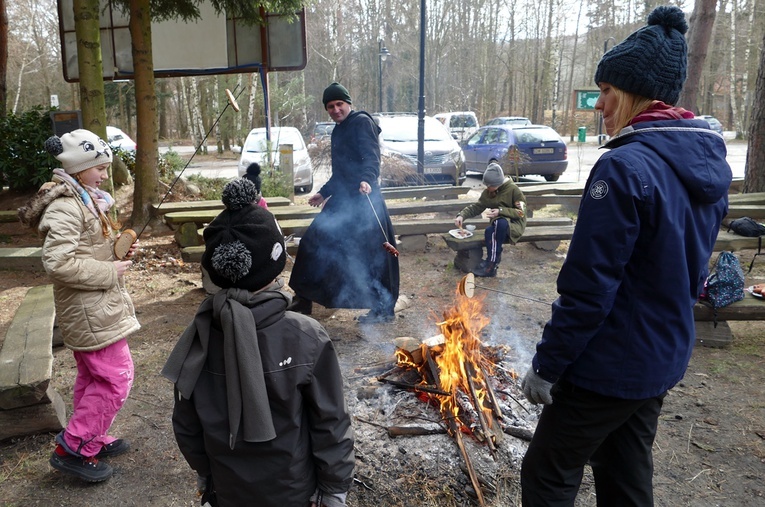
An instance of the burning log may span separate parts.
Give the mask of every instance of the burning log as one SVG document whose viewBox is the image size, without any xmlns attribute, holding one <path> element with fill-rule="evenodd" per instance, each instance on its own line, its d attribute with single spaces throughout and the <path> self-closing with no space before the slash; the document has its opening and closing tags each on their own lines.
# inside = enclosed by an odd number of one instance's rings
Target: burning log
<svg viewBox="0 0 765 507">
<path fill-rule="evenodd" d="M 510 394 L 491 385 L 492 380 L 487 373 L 497 371 L 500 377 L 506 378 L 504 367 L 495 371 L 500 361 L 497 351 L 490 351 L 486 356 L 479 336 L 489 321 L 482 313 L 482 298 L 466 298 L 463 294 L 458 296 L 455 306 L 445 311 L 441 322 L 437 323 L 441 334 L 419 342 L 408 336 L 396 339 L 398 372 L 412 372 L 418 375 L 417 380 L 408 376 L 404 382 L 403 375 L 393 378 L 394 369 L 376 377 L 378 381 L 417 392 L 419 398 L 438 406 L 446 428 L 426 428 L 418 426 L 392 426 L 387 429 L 389 437 L 447 433 L 455 439 L 480 506 L 484 505 L 482 486 L 489 491 L 496 491 L 495 487 L 480 478 L 473 467 L 465 445 L 463 433 L 470 435 L 487 446 L 493 458 L 497 459 L 497 447 L 502 441 L 504 433 L 526 440 L 530 440 L 532 432 L 515 424 L 519 422 L 508 404 L 502 405 L 506 398 L 499 399 L 498 392 L 518 402 Z"/>
<path fill-rule="evenodd" d="M 419 426 L 392 426 L 387 428 L 388 435 L 393 438 L 399 436 L 420 436 L 425 435 L 446 434 L 447 430 L 441 427 L 431 428 L 426 428 Z"/>
<path fill-rule="evenodd" d="M 381 378 L 380 381 L 386 383 L 402 388 L 407 389 L 411 389 L 417 391 L 444 396 L 448 396 L 449 393 L 433 387 L 425 385 L 414 384 L 410 384 L 386 378 Z"/>
<path fill-rule="evenodd" d="M 497 419 L 502 419 L 502 412 L 496 395 L 490 381 L 489 377 L 486 372 L 485 368 L 481 365 L 481 370 L 483 377 L 485 380 L 485 384 L 490 403 L 492 407 L 494 415 Z"/>
<path fill-rule="evenodd" d="M 470 392 L 478 416 L 478 420 L 481 426 L 483 432 L 487 437 L 486 442 L 489 448 L 492 458 L 496 460 L 496 448 L 494 444 L 496 437 L 492 430 L 492 425 L 483 409 L 483 406 L 477 392 L 474 379 L 475 371 L 471 363 L 466 361 L 464 367 L 467 375 L 467 379 Z"/>
</svg>

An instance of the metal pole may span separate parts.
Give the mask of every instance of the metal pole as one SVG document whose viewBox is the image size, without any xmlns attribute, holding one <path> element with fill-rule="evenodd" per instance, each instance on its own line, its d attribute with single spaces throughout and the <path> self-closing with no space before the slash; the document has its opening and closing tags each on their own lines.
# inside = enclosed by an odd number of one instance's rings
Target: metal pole
<svg viewBox="0 0 765 507">
<path fill-rule="evenodd" d="M 418 161 L 417 173 L 424 176 L 424 132 L 425 100 L 424 92 L 425 72 L 426 11 L 426 0 L 421 0 L 420 9 L 421 9 L 420 24 L 420 56 L 419 89 L 418 116 Z"/>
<path fill-rule="evenodd" d="M 378 42 L 378 53 L 379 75 L 379 104 L 378 111 L 383 113 L 383 87 L 382 74 L 383 70 L 382 47 L 382 42 L 381 38 Z"/>
</svg>

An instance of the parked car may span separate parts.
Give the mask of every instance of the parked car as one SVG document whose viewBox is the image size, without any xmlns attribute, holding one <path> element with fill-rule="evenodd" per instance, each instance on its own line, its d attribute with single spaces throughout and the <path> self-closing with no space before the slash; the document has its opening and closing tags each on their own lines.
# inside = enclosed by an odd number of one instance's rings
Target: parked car
<svg viewBox="0 0 765 507">
<path fill-rule="evenodd" d="M 550 127 L 539 125 L 516 127 L 508 125 L 496 125 L 481 127 L 467 142 L 463 147 L 467 171 L 483 173 L 489 164 L 495 162 L 500 164 L 509 176 L 522 176 L 533 174 L 542 176 L 548 181 L 557 181 L 568 165 L 566 144 L 560 136 Z"/>
<path fill-rule="evenodd" d="M 298 129 L 293 127 L 271 127 L 270 151 L 266 135 L 266 127 L 252 129 L 245 140 L 238 165 L 238 173 L 240 177 L 245 174 L 248 166 L 254 162 L 259 163 L 264 170 L 269 166 L 279 169 L 280 155 L 278 149 L 279 145 L 293 145 L 293 163 L 294 185 L 295 193 L 306 193 L 311 191 L 313 187 L 313 166 L 304 140 Z"/>
<path fill-rule="evenodd" d="M 475 113 L 471 111 L 462 111 L 460 112 L 451 112 L 435 114 L 434 118 L 441 122 L 458 142 L 462 142 L 472 135 L 480 126 Z"/>
<path fill-rule="evenodd" d="M 314 127 L 314 129 L 311 138 L 311 143 L 331 138 L 331 134 L 336 124 L 335 122 L 317 122 Z"/>
<path fill-rule="evenodd" d="M 723 128 L 721 122 L 713 116 L 709 115 L 699 115 L 694 117 L 694 119 L 700 119 L 705 120 L 709 123 L 710 128 L 721 135 L 723 134 Z"/>
<path fill-rule="evenodd" d="M 490 120 L 486 123 L 486 126 L 497 125 L 524 126 L 532 125 L 532 123 L 529 119 L 525 117 L 513 116 L 505 116 L 501 117 L 497 117 Z"/>
<path fill-rule="evenodd" d="M 112 126 L 106 126 L 107 136 L 107 141 L 113 149 L 121 149 L 125 151 L 136 151 L 136 143 L 125 133 L 119 128 Z"/>
<path fill-rule="evenodd" d="M 427 115 L 424 119 L 424 165 L 422 174 L 417 172 L 418 154 L 418 115 L 410 113 L 373 114 L 382 131 L 380 135 L 381 151 L 381 186 L 397 186 L 423 184 L 447 184 L 460 185 L 465 179 L 464 158 L 460 146 L 445 127 L 436 119 Z"/>
</svg>

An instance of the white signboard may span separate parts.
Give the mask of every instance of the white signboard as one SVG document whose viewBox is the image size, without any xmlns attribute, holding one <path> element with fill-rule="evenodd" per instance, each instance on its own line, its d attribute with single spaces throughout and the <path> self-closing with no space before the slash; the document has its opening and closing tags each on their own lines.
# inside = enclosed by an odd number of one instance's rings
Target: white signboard
<svg viewBox="0 0 765 507">
<path fill-rule="evenodd" d="M 152 23 L 153 60 L 155 76 L 164 77 L 254 72 L 264 68 L 270 71 L 303 69 L 307 63 L 304 9 L 290 17 L 266 14 L 265 26 L 247 24 L 240 19 L 218 15 L 210 3 L 203 2 L 199 4 L 200 20 L 187 22 L 176 20 Z M 132 79 L 134 72 L 128 15 L 113 7 L 109 0 L 100 0 L 101 43 L 104 79 Z M 76 39 L 72 0 L 58 0 L 59 19 L 64 65 L 64 77 L 67 82 L 79 82 Z"/>
</svg>

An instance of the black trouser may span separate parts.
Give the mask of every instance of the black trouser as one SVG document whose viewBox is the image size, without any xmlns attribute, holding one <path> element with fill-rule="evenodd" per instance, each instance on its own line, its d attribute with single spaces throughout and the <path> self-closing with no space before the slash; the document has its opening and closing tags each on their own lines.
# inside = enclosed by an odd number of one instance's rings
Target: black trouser
<svg viewBox="0 0 765 507">
<path fill-rule="evenodd" d="M 509 220 L 505 218 L 498 218 L 485 229 L 485 240 L 487 252 L 486 258 L 488 262 L 494 263 L 495 265 L 500 263 L 503 249 L 503 245 L 509 233 Z"/>
<path fill-rule="evenodd" d="M 533 438 L 523 461 L 521 476 L 523 507 L 573 506 L 582 478 L 585 464 L 591 464 L 595 481 L 597 505 L 603 507 L 653 506 L 652 476 L 653 472 L 652 447 L 656 432 L 658 420 L 665 393 L 657 397 L 640 400 L 627 400 L 605 396 L 578 388 L 567 382 L 559 382 L 553 389 L 553 403 L 544 407 Z"/>
</svg>

